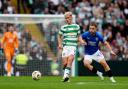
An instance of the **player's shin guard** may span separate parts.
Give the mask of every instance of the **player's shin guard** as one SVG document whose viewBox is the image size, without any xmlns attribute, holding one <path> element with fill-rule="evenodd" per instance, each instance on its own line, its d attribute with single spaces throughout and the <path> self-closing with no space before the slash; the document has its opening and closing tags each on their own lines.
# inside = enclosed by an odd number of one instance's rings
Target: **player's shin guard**
<svg viewBox="0 0 128 89">
<path fill-rule="evenodd" d="M 66 67 L 64 72 L 63 81 L 64 82 L 68 82 L 70 73 L 71 68 L 70 67 Z"/>
<path fill-rule="evenodd" d="M 70 73 L 71 68 L 70 67 L 66 67 L 64 72 L 64 76 L 71 74 Z"/>
<path fill-rule="evenodd" d="M 101 80 L 104 80 L 103 73 L 99 71 L 94 67 L 93 66 L 92 72 L 96 74 L 100 77 Z"/>
<path fill-rule="evenodd" d="M 64 71 L 67 65 L 64 65 L 63 68 Z"/>
<path fill-rule="evenodd" d="M 7 76 L 11 76 L 11 72 L 12 64 L 9 62 L 7 62 Z"/>
<path fill-rule="evenodd" d="M 114 76 L 113 75 L 111 70 L 107 71 L 106 70 L 106 74 L 110 77 Z"/>
<path fill-rule="evenodd" d="M 107 74 L 110 78 L 111 82 L 115 83 L 116 82 L 114 78 L 113 77 L 112 71 L 110 70 L 105 72 L 107 73 Z"/>
<path fill-rule="evenodd" d="M 97 70 L 94 66 L 93 69 L 91 71 L 96 74 L 97 72 Z"/>
</svg>

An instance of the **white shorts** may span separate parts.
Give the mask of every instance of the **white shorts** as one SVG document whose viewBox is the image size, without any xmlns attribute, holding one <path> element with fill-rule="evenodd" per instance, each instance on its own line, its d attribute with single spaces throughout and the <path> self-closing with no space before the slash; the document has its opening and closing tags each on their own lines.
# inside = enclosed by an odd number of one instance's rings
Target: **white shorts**
<svg viewBox="0 0 128 89">
<path fill-rule="evenodd" d="M 102 53 L 98 50 L 97 52 L 96 52 L 92 55 L 84 55 L 84 62 L 85 60 L 89 60 L 91 63 L 93 59 L 94 60 L 98 62 L 101 62 L 99 61 L 104 60 L 104 57 Z"/>
<path fill-rule="evenodd" d="M 62 57 L 67 57 L 71 55 L 75 55 L 76 51 L 76 47 L 72 46 L 64 46 L 63 49 L 62 53 Z"/>
</svg>

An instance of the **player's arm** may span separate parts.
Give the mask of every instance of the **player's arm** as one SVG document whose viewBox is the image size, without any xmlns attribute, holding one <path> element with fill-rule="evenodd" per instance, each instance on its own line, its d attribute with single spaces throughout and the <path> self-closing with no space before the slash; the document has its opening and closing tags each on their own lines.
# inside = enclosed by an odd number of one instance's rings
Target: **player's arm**
<svg viewBox="0 0 128 89">
<path fill-rule="evenodd" d="M 78 26 L 78 42 L 80 42 L 80 44 L 84 45 L 88 44 L 83 40 L 83 38 L 80 32 L 80 26 Z"/>
<path fill-rule="evenodd" d="M 3 49 L 7 39 L 6 38 L 6 33 L 5 33 L 2 39 L 1 46 L 2 50 Z"/>
<path fill-rule="evenodd" d="M 6 38 L 5 33 L 4 35 L 1 42 L 1 48 L 0 49 L 2 53 L 3 53 L 5 42 L 6 44 Z"/>
<path fill-rule="evenodd" d="M 58 35 L 58 48 L 61 49 L 62 49 L 62 35 Z"/>
<path fill-rule="evenodd" d="M 103 43 L 104 43 L 105 46 L 109 49 L 111 54 L 116 55 L 113 51 L 109 43 L 105 40 L 103 36 L 99 33 L 98 36 L 99 36 L 99 40 Z"/>
<path fill-rule="evenodd" d="M 63 40 L 62 36 L 63 32 L 62 30 L 59 30 L 58 37 L 58 48 L 61 49 L 62 49 L 62 38 Z"/>
<path fill-rule="evenodd" d="M 82 38 L 80 34 L 78 37 L 78 42 L 79 40 L 80 44 L 84 45 L 88 45 L 87 44 Z"/>
<path fill-rule="evenodd" d="M 110 45 L 106 40 L 104 43 L 107 48 L 109 49 L 111 54 L 116 55 L 113 51 Z"/>
<path fill-rule="evenodd" d="M 18 49 L 19 45 L 18 37 L 16 36 L 14 43 L 15 41 L 15 49 L 16 55 L 18 53 Z"/>
</svg>

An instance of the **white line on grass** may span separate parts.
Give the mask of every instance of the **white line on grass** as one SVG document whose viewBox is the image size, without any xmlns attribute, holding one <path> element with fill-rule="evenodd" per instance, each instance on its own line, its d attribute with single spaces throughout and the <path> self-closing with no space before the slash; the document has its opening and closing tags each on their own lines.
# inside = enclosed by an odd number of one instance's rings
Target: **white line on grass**
<svg viewBox="0 0 128 89">
<path fill-rule="evenodd" d="M 78 82 L 75 84 L 80 85 L 87 85 L 85 84 L 90 85 L 102 85 L 100 86 L 105 85 L 128 85 L 128 83 L 110 83 L 112 82 L 108 83 L 104 82 L 105 83 L 101 82 L 103 83 L 95 82 Z"/>
</svg>

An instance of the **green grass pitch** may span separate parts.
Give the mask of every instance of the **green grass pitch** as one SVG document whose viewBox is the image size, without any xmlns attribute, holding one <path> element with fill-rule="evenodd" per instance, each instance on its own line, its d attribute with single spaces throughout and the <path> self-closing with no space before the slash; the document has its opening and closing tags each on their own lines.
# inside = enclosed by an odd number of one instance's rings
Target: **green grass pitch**
<svg viewBox="0 0 128 89">
<path fill-rule="evenodd" d="M 117 81 L 117 83 L 112 83 L 110 82 L 108 77 L 105 77 L 105 80 L 102 81 L 97 77 L 92 76 L 88 77 L 90 76 L 84 77 L 72 77 L 70 82 L 69 83 L 65 83 L 61 82 L 61 78 L 63 77 L 51 76 L 43 76 L 39 81 L 35 81 L 30 77 L 0 77 L 0 89 L 128 89 L 128 77 L 115 77 L 115 78 Z"/>
</svg>

